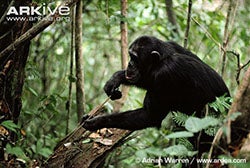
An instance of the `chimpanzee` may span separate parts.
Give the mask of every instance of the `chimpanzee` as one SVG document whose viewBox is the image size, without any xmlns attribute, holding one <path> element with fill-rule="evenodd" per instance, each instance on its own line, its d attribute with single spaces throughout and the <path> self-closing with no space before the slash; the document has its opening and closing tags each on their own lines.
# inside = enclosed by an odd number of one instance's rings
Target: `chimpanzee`
<svg viewBox="0 0 250 168">
<path fill-rule="evenodd" d="M 165 42 L 154 37 L 150 36 L 141 36 L 132 43 L 129 48 L 130 61 L 126 70 L 117 71 L 107 82 L 104 87 L 104 90 L 109 97 L 113 100 L 121 98 L 121 93 L 118 89 L 121 84 L 128 85 L 132 85 L 147 90 L 147 92 L 143 103 L 143 107 L 135 110 L 131 110 L 124 112 L 98 116 L 93 118 L 89 118 L 84 121 L 83 127 L 89 130 L 95 130 L 103 128 L 118 128 L 132 130 L 137 130 L 149 127 L 160 127 L 162 121 L 170 111 L 179 111 L 188 114 L 192 114 L 195 112 L 197 116 L 202 116 L 202 110 L 206 104 L 215 100 L 215 98 L 225 94 L 229 96 L 229 91 L 222 78 L 210 67 L 201 60 L 194 54 L 176 43 L 171 41 Z"/>
</svg>

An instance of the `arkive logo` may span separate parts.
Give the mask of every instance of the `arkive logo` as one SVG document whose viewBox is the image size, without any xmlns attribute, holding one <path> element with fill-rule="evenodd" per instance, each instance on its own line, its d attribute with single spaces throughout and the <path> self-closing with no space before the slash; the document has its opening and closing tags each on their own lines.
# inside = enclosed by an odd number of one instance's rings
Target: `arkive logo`
<svg viewBox="0 0 250 168">
<path fill-rule="evenodd" d="M 70 8 L 67 6 L 61 6 L 53 7 L 47 6 L 44 2 L 42 5 L 38 6 L 18 6 L 20 7 L 11 6 L 8 10 L 7 15 L 6 17 L 7 21 L 15 21 L 19 20 L 23 21 L 25 20 L 34 21 L 38 21 L 42 19 L 45 19 L 44 16 L 49 15 L 53 15 L 57 13 L 62 17 L 56 18 L 56 20 L 70 20 L 70 16 L 69 18 L 70 12 Z M 53 19 L 51 18 L 46 18 L 49 19 Z"/>
</svg>

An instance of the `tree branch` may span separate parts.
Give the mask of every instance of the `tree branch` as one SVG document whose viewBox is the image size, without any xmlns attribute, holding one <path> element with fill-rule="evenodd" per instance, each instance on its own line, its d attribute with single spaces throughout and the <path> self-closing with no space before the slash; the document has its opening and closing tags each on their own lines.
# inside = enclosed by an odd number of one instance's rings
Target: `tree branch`
<svg viewBox="0 0 250 168">
<path fill-rule="evenodd" d="M 173 25 L 173 32 L 177 34 L 179 34 L 178 27 L 176 21 L 176 16 L 173 10 L 173 1 L 171 0 L 165 0 L 166 7 L 166 11 L 169 22 Z M 173 35 L 173 33 L 170 34 Z"/>
<path fill-rule="evenodd" d="M 188 39 L 190 26 L 191 22 L 191 16 L 192 4 L 192 0 L 189 0 L 188 8 L 188 12 L 187 25 L 185 33 L 184 42 L 184 48 L 188 47 L 187 46 L 187 43 Z"/>
<path fill-rule="evenodd" d="M 46 162 L 44 166 L 49 168 L 68 167 L 94 168 L 98 167 L 108 153 L 109 153 L 118 145 L 125 142 L 124 141 L 125 138 L 132 133 L 131 131 L 118 129 L 102 129 L 97 132 L 90 132 L 86 130 L 82 127 L 82 123 L 80 123 L 75 130 L 67 136 L 60 142 L 58 144 L 55 148 L 54 152 Z M 106 101 L 94 109 L 88 114 L 92 117 L 104 112 L 103 106 L 109 99 L 109 97 Z"/>
<path fill-rule="evenodd" d="M 78 1 L 76 5 L 76 9 L 75 18 L 76 19 L 75 26 L 75 51 L 76 77 L 76 94 L 77 108 L 77 112 L 78 122 L 80 121 L 84 113 L 85 109 L 85 103 L 84 84 L 84 74 L 83 72 L 84 68 L 84 64 L 82 52 L 82 1 Z"/>
<path fill-rule="evenodd" d="M 128 36 L 127 38 L 128 31 L 126 18 L 127 16 L 127 0 L 121 0 L 121 11 L 122 19 L 120 23 L 121 37 L 121 57 L 122 69 L 126 69 L 128 62 Z M 115 112 L 120 110 L 120 109 L 124 104 L 124 103 L 126 100 L 128 94 L 129 88 L 128 86 L 122 86 L 122 95 L 123 95 L 121 99 L 116 101 L 115 100 L 114 110 Z"/>
<path fill-rule="evenodd" d="M 35 37 L 35 36 L 41 32 L 55 21 L 58 16 L 59 18 L 58 11 L 53 15 L 49 15 L 39 22 L 25 33 L 25 34 L 22 35 L 11 44 L 2 51 L 1 50 L 0 56 L 0 60 L 7 60 L 8 58 L 9 57 L 5 58 L 10 52 L 14 51 L 21 45 Z M 78 0 L 67 0 L 62 4 L 59 6 L 66 6 L 71 7 L 74 3 L 80 1 Z"/>
<path fill-rule="evenodd" d="M 232 0 L 230 0 L 228 9 L 227 14 L 225 26 L 224 31 L 224 37 L 222 47 L 223 48 L 222 53 L 222 65 L 221 74 L 223 77 L 226 61 L 226 49 L 228 44 L 229 38 L 229 33 L 228 29 L 230 28 L 228 28 L 231 17 L 231 13 L 233 4 Z"/>
<path fill-rule="evenodd" d="M 228 121 L 225 126 L 227 127 L 226 135 L 224 135 L 222 129 L 219 129 L 214 139 L 212 146 L 213 147 L 216 145 L 232 153 L 236 150 L 236 151 L 241 148 L 242 143 L 250 131 L 250 112 L 249 114 L 250 108 L 250 103 L 249 105 L 250 99 L 250 67 L 249 67 L 245 74 L 241 83 L 234 98 L 234 100 L 228 113 Z M 234 112 L 241 112 L 241 116 L 237 117 L 235 121 L 230 120 L 230 115 L 231 117 Z M 213 152 L 215 157 L 225 152 L 223 150 L 222 153 L 220 148 L 214 148 L 216 149 Z M 210 151 L 210 156 L 212 153 L 212 151 Z M 224 137 L 226 138 L 221 138 Z"/>
</svg>

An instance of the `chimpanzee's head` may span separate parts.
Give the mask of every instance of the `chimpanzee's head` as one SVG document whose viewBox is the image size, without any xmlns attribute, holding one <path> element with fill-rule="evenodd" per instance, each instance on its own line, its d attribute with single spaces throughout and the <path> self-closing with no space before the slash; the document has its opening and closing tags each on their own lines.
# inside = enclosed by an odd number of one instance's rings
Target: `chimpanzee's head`
<svg viewBox="0 0 250 168">
<path fill-rule="evenodd" d="M 138 38 L 130 45 L 129 50 L 130 61 L 126 70 L 126 79 L 132 83 L 136 83 L 143 75 L 147 75 L 147 72 L 152 70 L 153 67 L 160 61 L 162 56 L 161 53 L 161 48 L 163 44 L 162 41 L 159 40 L 154 37 L 146 36 L 142 36 Z"/>
</svg>

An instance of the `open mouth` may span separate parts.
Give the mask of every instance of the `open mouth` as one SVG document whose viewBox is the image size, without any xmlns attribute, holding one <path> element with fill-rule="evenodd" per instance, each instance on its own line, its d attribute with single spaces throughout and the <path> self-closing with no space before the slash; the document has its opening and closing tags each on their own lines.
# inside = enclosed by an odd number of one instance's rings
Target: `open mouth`
<svg viewBox="0 0 250 168">
<path fill-rule="evenodd" d="M 125 75 L 127 76 L 124 77 L 128 80 L 131 80 L 133 77 Z"/>
<path fill-rule="evenodd" d="M 132 75 L 128 75 L 127 70 L 125 73 L 125 78 L 128 80 L 132 80 L 134 76 Z"/>
</svg>

